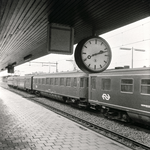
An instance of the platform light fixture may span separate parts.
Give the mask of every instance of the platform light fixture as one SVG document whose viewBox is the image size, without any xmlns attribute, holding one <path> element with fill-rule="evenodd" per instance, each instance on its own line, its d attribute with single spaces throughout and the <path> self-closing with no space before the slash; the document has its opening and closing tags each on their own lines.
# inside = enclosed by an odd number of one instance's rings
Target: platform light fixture
<svg viewBox="0 0 150 150">
<path fill-rule="evenodd" d="M 16 66 L 17 63 L 15 62 L 10 65 L 12 66 Z"/>
<path fill-rule="evenodd" d="M 8 73 L 14 73 L 14 66 L 10 65 L 9 65 L 4 68 L 8 70 Z"/>
<path fill-rule="evenodd" d="M 31 60 L 32 56 L 32 54 L 30 54 L 24 57 L 24 61 L 28 61 Z"/>
</svg>

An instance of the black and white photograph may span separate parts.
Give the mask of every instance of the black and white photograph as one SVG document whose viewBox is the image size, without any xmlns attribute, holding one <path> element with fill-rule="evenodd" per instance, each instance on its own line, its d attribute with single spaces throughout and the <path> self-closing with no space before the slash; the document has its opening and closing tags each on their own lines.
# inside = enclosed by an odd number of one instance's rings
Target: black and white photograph
<svg viewBox="0 0 150 150">
<path fill-rule="evenodd" d="M 150 150 L 150 0 L 0 0 L 0 150 Z"/>
</svg>

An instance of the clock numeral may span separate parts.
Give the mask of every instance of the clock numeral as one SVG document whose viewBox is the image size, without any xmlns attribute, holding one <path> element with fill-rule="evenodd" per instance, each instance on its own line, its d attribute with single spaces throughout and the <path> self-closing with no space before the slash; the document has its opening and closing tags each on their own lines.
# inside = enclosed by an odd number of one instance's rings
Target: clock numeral
<svg viewBox="0 0 150 150">
<path fill-rule="evenodd" d="M 88 47 L 84 45 L 85 49 L 86 48 Z"/>
<path fill-rule="evenodd" d="M 104 56 L 108 56 L 110 55 L 106 55 Z"/>
<path fill-rule="evenodd" d="M 84 52 L 82 52 L 82 54 L 87 54 Z"/>
<path fill-rule="evenodd" d="M 91 41 L 88 42 L 91 44 Z"/>
<path fill-rule="evenodd" d="M 106 50 L 108 48 L 103 49 Z"/>
<path fill-rule="evenodd" d="M 102 65 L 99 66 L 102 68 Z"/>
<path fill-rule="evenodd" d="M 94 65 L 94 69 L 96 69 L 96 65 Z"/>
<path fill-rule="evenodd" d="M 103 43 L 102 41 L 101 46 Z"/>
<path fill-rule="evenodd" d="M 91 64 L 89 64 L 88 66 L 89 68 Z"/>
<path fill-rule="evenodd" d="M 106 63 L 108 62 L 104 60 L 105 64 Z"/>
</svg>

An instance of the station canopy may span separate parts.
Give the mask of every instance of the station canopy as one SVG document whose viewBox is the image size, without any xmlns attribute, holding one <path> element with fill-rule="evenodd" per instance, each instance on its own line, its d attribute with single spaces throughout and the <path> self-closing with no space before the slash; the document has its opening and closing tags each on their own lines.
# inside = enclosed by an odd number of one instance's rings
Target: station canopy
<svg viewBox="0 0 150 150">
<path fill-rule="evenodd" d="M 48 24 L 58 24 L 70 27 L 74 29 L 74 35 L 73 44 L 77 43 L 81 40 L 87 37 L 95 34 L 99 35 L 126 25 L 147 17 L 150 16 L 150 0 L 0 0 L 0 71 L 4 70 L 11 67 L 25 63 L 27 61 L 35 59 L 50 53 L 47 49 L 48 42 L 47 38 L 48 32 Z"/>
</svg>

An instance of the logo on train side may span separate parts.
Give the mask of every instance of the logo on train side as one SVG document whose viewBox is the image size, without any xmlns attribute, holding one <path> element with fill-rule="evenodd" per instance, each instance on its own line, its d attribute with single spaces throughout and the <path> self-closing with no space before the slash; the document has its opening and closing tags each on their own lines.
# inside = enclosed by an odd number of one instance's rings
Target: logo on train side
<svg viewBox="0 0 150 150">
<path fill-rule="evenodd" d="M 110 99 L 110 95 L 108 94 L 103 93 L 102 95 L 102 99 L 105 100 L 109 100 Z"/>
</svg>

